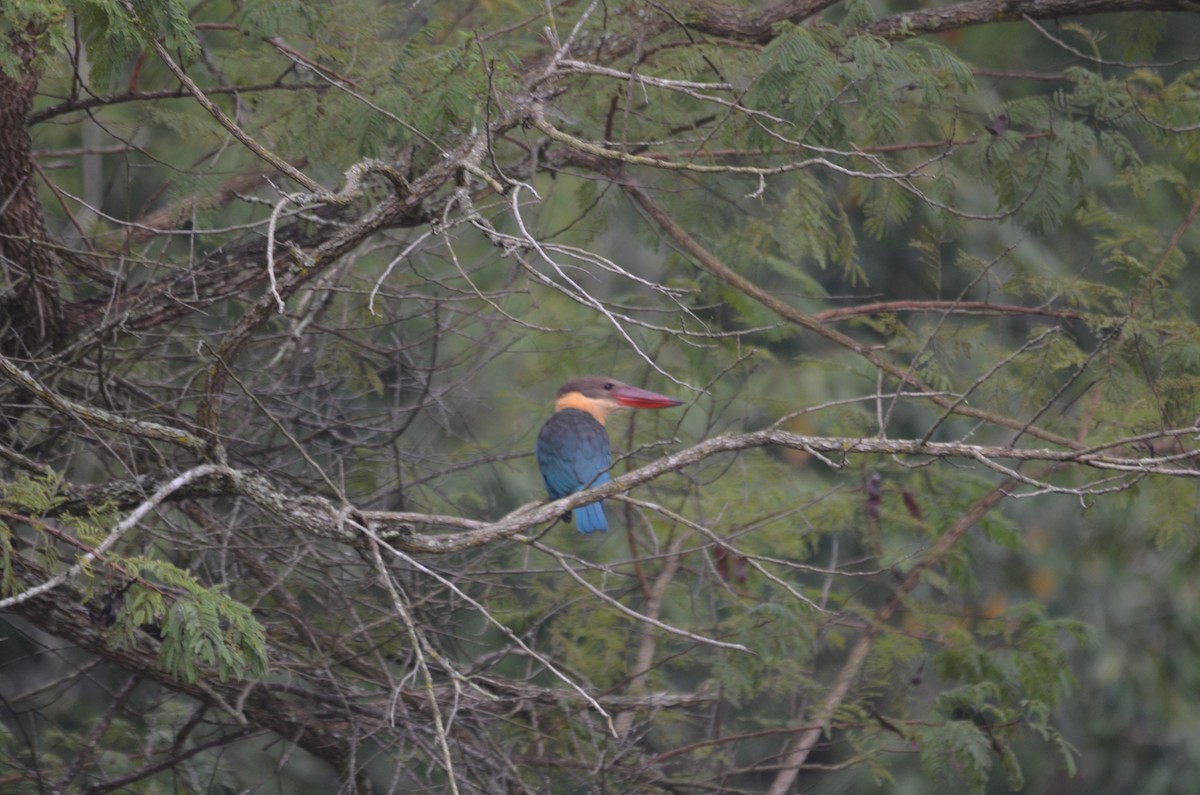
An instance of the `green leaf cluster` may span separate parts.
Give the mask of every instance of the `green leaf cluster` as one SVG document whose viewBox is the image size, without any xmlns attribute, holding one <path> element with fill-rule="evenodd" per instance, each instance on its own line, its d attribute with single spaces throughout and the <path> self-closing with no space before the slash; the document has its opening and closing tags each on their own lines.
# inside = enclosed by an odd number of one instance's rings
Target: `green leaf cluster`
<svg viewBox="0 0 1200 795">
<path fill-rule="evenodd" d="M 220 588 L 203 586 L 189 573 L 161 560 L 140 557 L 122 560 L 122 566 L 137 582 L 126 594 L 124 608 L 114 629 L 115 636 L 123 642 L 130 642 L 136 628 L 151 626 L 161 637 L 159 655 L 164 668 L 182 681 L 192 683 L 199 679 L 205 666 L 210 667 L 221 681 L 260 678 L 269 671 L 265 630 L 247 606 L 233 599 Z"/>
</svg>

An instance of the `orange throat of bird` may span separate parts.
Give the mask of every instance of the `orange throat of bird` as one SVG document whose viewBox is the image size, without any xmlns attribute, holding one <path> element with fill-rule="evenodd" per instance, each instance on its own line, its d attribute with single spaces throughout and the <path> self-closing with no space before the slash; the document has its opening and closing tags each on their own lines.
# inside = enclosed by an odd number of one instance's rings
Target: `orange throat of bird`
<svg viewBox="0 0 1200 795">
<path fill-rule="evenodd" d="M 607 416 L 620 406 L 615 400 L 599 398 L 590 398 L 579 392 L 571 392 L 557 398 L 555 405 L 555 411 L 571 408 L 586 412 L 595 418 L 601 425 L 605 425 Z"/>
</svg>

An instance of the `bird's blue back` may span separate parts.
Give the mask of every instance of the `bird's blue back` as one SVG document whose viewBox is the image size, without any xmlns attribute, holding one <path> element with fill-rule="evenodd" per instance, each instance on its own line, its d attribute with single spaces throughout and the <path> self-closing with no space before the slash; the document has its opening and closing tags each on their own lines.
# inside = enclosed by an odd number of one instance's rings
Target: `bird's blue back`
<svg viewBox="0 0 1200 795">
<path fill-rule="evenodd" d="M 554 413 L 539 431 L 536 448 L 536 459 L 551 499 L 558 499 L 585 488 L 610 481 L 611 452 L 606 428 L 588 412 L 566 407 Z M 608 530 L 601 501 L 577 508 L 573 513 L 577 529 L 584 533 Z"/>
</svg>

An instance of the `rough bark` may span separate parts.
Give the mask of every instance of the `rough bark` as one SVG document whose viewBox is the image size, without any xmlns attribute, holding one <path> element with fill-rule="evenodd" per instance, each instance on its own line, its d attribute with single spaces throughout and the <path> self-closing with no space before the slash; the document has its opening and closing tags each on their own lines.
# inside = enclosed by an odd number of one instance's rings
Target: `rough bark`
<svg viewBox="0 0 1200 795">
<path fill-rule="evenodd" d="M 0 351 L 10 355 L 25 357 L 55 342 L 59 335 L 62 314 L 55 274 L 56 258 L 46 243 L 47 235 L 37 192 L 31 138 L 26 126 L 39 76 L 32 64 L 37 52 L 37 30 L 27 30 L 22 33 L 10 32 L 7 44 L 23 65 L 17 77 L 0 72 L 0 239 L 0 263 L 3 269 L 3 296 L 0 300 Z"/>
</svg>

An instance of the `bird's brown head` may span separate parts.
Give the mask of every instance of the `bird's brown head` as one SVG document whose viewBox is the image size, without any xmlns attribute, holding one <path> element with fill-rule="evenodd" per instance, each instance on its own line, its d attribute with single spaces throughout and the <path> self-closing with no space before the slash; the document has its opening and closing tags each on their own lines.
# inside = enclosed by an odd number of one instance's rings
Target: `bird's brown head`
<svg viewBox="0 0 1200 795">
<path fill-rule="evenodd" d="M 572 408 L 587 412 L 604 424 L 610 412 L 621 407 L 642 408 L 663 408 L 681 405 L 682 401 L 623 383 L 614 379 L 597 376 L 588 376 L 569 381 L 558 390 L 555 405 L 556 410 Z"/>
</svg>

